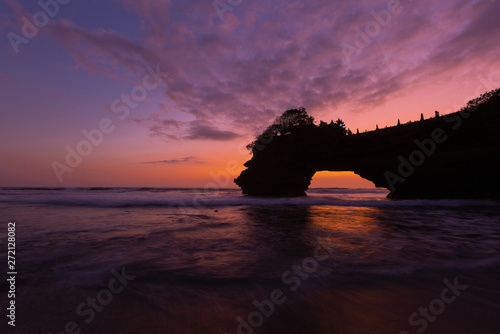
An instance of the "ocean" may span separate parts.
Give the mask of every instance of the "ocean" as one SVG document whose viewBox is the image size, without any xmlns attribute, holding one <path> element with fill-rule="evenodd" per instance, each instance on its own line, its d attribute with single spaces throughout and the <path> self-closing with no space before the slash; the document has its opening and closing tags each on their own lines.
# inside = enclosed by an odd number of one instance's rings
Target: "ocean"
<svg viewBox="0 0 500 334">
<path fill-rule="evenodd" d="M 380 189 L 311 189 L 304 198 L 264 198 L 243 196 L 238 188 L 216 190 L 149 188 L 0 188 L 0 237 L 2 265 L 0 289 L 3 310 L 2 333 L 95 333 L 357 333 L 498 333 L 500 308 L 500 202 L 483 200 L 390 200 L 385 198 L 388 192 Z M 8 224 L 15 222 L 15 275 L 9 274 L 7 258 Z M 9 325 L 9 306 L 15 299 L 15 326 Z M 15 298 L 7 297 L 12 289 L 12 275 L 15 280 Z"/>
</svg>

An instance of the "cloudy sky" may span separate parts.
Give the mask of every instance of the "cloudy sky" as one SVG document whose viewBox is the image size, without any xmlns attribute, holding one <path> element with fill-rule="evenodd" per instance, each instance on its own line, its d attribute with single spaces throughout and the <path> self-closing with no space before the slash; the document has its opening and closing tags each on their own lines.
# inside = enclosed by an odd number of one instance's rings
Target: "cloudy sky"
<svg viewBox="0 0 500 334">
<path fill-rule="evenodd" d="M 442 114 L 454 111 L 472 97 L 500 86 L 500 19 L 500 1 L 489 0 L 391 1 L 360 1 L 160 0 L 25 0 L 0 0 L 0 86 L 1 186 L 203 186 L 217 178 L 220 185 L 235 186 L 227 179 L 237 175 L 250 156 L 243 147 L 285 109 L 303 106 L 318 121 L 342 118 L 350 129 L 363 131 L 420 118 L 420 112 L 429 118 L 438 109 Z M 359 186 L 368 184 L 345 173 L 329 178 L 314 178 L 315 186 Z"/>
</svg>

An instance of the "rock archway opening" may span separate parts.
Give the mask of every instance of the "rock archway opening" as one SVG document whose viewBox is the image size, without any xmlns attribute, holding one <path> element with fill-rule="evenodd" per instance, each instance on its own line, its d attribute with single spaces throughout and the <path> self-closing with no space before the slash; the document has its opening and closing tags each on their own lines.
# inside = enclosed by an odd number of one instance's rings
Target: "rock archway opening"
<svg viewBox="0 0 500 334">
<path fill-rule="evenodd" d="M 351 171 L 319 171 L 314 174 L 310 184 L 309 189 L 314 188 L 376 188 L 373 182 L 363 178 Z"/>
</svg>

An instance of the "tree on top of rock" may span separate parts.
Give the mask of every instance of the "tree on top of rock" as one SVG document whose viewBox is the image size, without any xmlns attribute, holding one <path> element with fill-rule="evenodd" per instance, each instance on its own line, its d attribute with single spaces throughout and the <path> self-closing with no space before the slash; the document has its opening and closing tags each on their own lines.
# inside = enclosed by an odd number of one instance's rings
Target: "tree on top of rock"
<svg viewBox="0 0 500 334">
<path fill-rule="evenodd" d="M 346 127 L 346 124 L 339 117 L 334 123 L 333 119 L 329 124 L 323 121 L 320 121 L 319 128 L 328 131 L 332 133 L 343 135 L 343 136 L 352 134 L 352 131 Z"/>
<path fill-rule="evenodd" d="M 341 134 L 347 135 L 345 134 L 352 133 L 349 129 L 348 130 L 344 122 L 339 118 L 338 119 L 335 123 L 334 123 L 339 130 L 343 133 Z"/>
<path fill-rule="evenodd" d="M 274 121 L 274 123 L 267 127 L 265 131 L 257 136 L 255 141 L 247 145 L 247 149 L 253 151 L 256 149 L 261 150 L 263 149 L 264 145 L 268 144 L 274 137 L 289 134 L 295 129 L 313 125 L 314 119 L 313 117 L 308 115 L 304 107 L 300 108 L 287 110 Z"/>
<path fill-rule="evenodd" d="M 473 110 L 480 106 L 482 104 L 484 104 L 488 102 L 491 102 L 500 98 L 500 88 L 498 88 L 484 93 L 478 97 L 469 101 L 465 107 L 461 108 L 462 111 L 471 109 Z"/>
<path fill-rule="evenodd" d="M 312 125 L 314 121 L 313 117 L 308 115 L 305 109 L 302 107 L 298 109 L 291 109 L 286 111 L 280 116 L 275 120 L 274 124 L 277 128 L 281 135 L 288 133 L 294 128 L 305 126 Z"/>
</svg>

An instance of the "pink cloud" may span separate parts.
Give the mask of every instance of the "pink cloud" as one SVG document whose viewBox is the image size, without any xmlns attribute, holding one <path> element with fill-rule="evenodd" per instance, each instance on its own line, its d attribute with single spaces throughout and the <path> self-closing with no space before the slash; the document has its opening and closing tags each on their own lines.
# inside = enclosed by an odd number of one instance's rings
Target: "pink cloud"
<svg viewBox="0 0 500 334">
<path fill-rule="evenodd" d="M 401 13 L 392 15 L 390 22 L 346 64 L 340 45 L 344 42 L 353 43 L 357 28 L 363 29 L 368 23 L 375 20 L 371 13 L 387 9 L 388 1 L 335 2 L 316 0 L 305 2 L 278 1 L 274 2 L 245 2 L 227 14 L 222 23 L 210 1 L 143 1 L 121 0 L 122 5 L 141 20 L 141 38 L 133 41 L 118 32 L 103 30 L 87 31 L 68 21 L 58 21 L 50 31 L 68 51 L 80 67 L 114 77 L 119 67 L 137 75 L 147 66 L 159 64 L 169 75 L 164 99 L 176 109 L 192 114 L 197 119 L 176 128 L 151 119 L 151 133 L 165 134 L 173 138 L 203 139 L 207 136 L 230 140 L 239 134 L 256 132 L 286 108 L 303 106 L 313 113 L 324 113 L 330 110 L 365 110 L 382 105 L 395 96 L 403 94 L 415 87 L 430 84 L 446 76 L 454 76 L 456 81 L 473 67 L 479 71 L 486 71 L 492 66 L 498 66 L 500 46 L 495 42 L 500 28 L 500 24 L 496 17 L 500 9 L 500 2 L 476 1 L 449 1 L 417 2 L 401 1 Z"/>
</svg>

